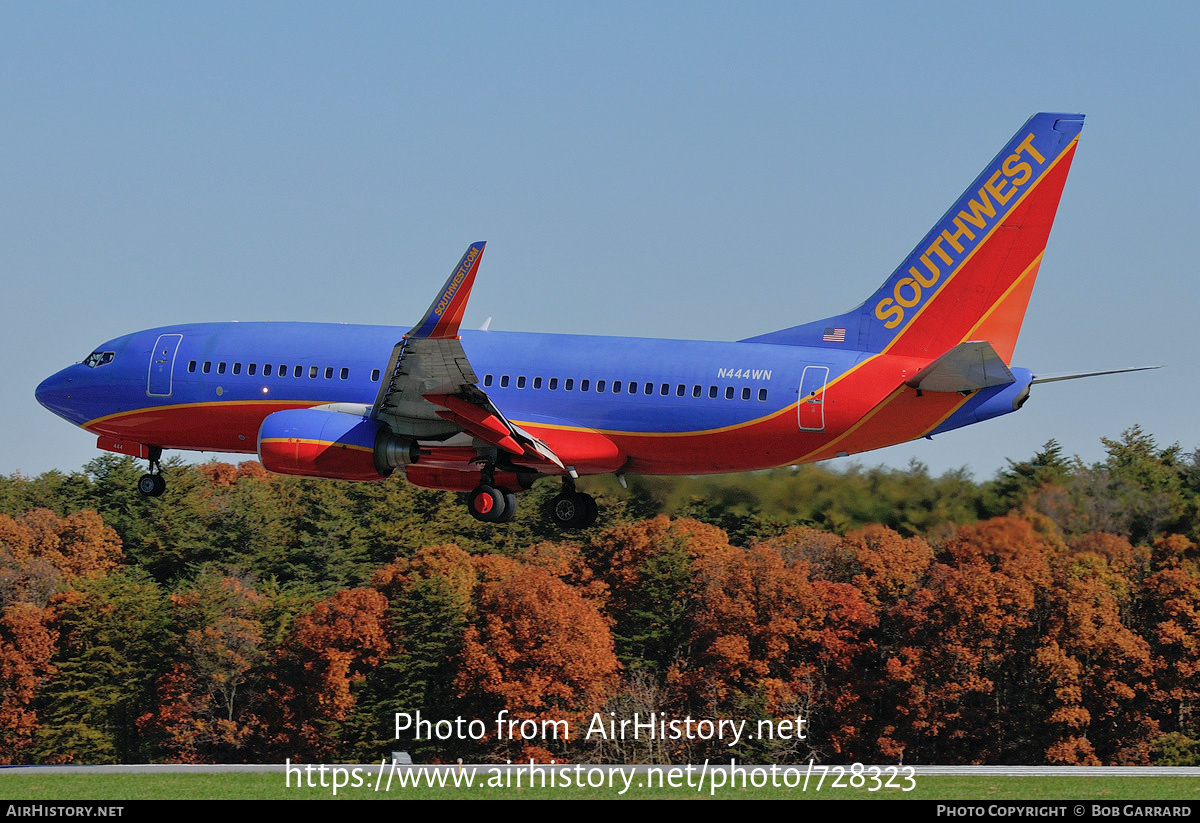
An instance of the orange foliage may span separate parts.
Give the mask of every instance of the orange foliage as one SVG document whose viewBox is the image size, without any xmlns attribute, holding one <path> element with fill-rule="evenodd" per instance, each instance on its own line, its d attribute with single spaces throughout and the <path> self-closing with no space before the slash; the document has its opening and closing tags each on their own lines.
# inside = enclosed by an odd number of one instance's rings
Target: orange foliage
<svg viewBox="0 0 1200 823">
<path fill-rule="evenodd" d="M 385 628 L 386 597 L 374 589 L 359 588 L 341 591 L 317 604 L 309 614 L 297 620 L 290 636 L 279 653 L 268 690 L 277 714 L 273 745 L 298 757 L 323 758 L 334 752 L 337 743 L 336 723 L 345 720 L 354 706 L 352 684 L 364 678 L 368 669 L 379 664 L 389 649 Z"/>
<path fill-rule="evenodd" d="M 37 714 L 33 706 L 41 682 L 55 671 L 51 662 L 59 635 L 52 627 L 52 610 L 27 603 L 15 603 L 6 607 L 0 615 L 0 764 L 8 765 L 19 761 L 21 751 L 29 746 L 38 727 Z"/>
<path fill-rule="evenodd" d="M 910 595 L 921 585 L 934 559 L 933 551 L 922 538 L 904 538 L 892 530 L 882 526 L 870 525 L 846 535 L 842 543 L 853 555 L 860 573 L 853 578 L 854 584 L 873 605 L 880 607 Z"/>
<path fill-rule="evenodd" d="M 616 686 L 618 666 L 609 629 L 597 606 L 548 571 L 500 556 L 482 556 L 473 558 L 480 580 L 475 596 L 476 614 L 466 631 L 459 673 L 454 684 L 460 695 L 474 695 L 495 701 L 516 719 L 571 721 L 599 708 Z M 521 757 L 538 756 L 539 752 L 529 749 Z"/>
<path fill-rule="evenodd" d="M 196 467 L 199 473 L 209 480 L 215 486 L 221 488 L 231 486 L 239 477 L 239 471 L 232 464 L 214 461 L 207 463 L 201 464 Z"/>
<path fill-rule="evenodd" d="M 27 567 L 40 561 L 49 563 L 69 581 L 82 577 L 92 577 L 104 574 L 118 564 L 122 558 L 121 543 L 115 532 L 105 524 L 95 511 L 83 510 L 61 518 L 48 509 L 34 509 L 15 519 L 6 515 L 0 515 L 0 543 L 17 567 Z"/>
</svg>

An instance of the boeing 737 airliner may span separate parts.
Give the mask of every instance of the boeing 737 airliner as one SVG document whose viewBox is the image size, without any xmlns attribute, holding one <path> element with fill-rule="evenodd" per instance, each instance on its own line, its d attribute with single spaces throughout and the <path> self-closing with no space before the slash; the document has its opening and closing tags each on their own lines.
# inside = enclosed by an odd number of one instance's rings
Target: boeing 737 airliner
<svg viewBox="0 0 1200 823">
<path fill-rule="evenodd" d="M 416 485 L 466 492 L 469 511 L 481 521 L 506 522 L 516 513 L 516 495 L 542 477 L 560 477 L 563 485 L 548 514 L 565 529 L 590 525 L 597 515 L 595 500 L 575 489 L 576 477 L 602 473 L 696 474 L 745 471 L 813 461 L 875 449 L 975 423 L 1019 409 L 1037 381 L 1030 371 L 1009 365 L 1083 123 L 1082 115 L 1041 113 L 1028 121 L 876 292 L 860 306 L 844 314 L 731 343 L 459 330 L 485 244 L 472 243 L 422 319 L 412 329 L 299 323 L 207 323 L 158 328 L 113 339 L 39 385 L 36 397 L 47 409 L 98 436 L 97 447 L 150 460 L 138 486 L 145 495 L 158 496 L 166 489 L 159 462 L 164 449 L 257 453 L 265 468 L 278 473 L 353 480 L 379 480 L 399 469 Z"/>
</svg>

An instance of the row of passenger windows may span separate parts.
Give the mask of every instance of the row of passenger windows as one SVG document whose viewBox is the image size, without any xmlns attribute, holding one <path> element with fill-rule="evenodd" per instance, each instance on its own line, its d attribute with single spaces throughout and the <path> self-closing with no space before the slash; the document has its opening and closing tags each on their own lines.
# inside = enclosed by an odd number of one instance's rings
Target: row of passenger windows
<svg viewBox="0 0 1200 823">
<path fill-rule="evenodd" d="M 602 379 L 593 382 L 588 379 L 567 378 L 561 381 L 561 388 L 565 391 L 574 391 L 578 381 L 578 391 L 602 393 L 609 391 L 619 393 L 668 396 L 672 393 L 672 384 L 632 381 L 626 382 L 615 380 L 609 383 Z M 685 397 L 689 393 L 686 384 L 675 384 L 674 389 L 675 397 Z M 691 386 L 690 393 L 693 398 L 702 398 L 706 388 L 697 384 Z M 735 387 L 726 386 L 723 391 L 725 399 L 734 399 L 740 392 Z M 544 383 L 547 389 L 553 391 L 560 389 L 559 378 L 550 378 Z M 714 399 L 720 397 L 721 391 L 715 384 L 707 387 L 707 396 Z M 516 376 L 515 385 L 516 389 L 524 389 L 527 385 L 526 375 Z M 741 400 L 749 401 L 752 397 L 752 388 L 744 387 L 740 391 Z M 499 388 L 509 388 L 511 381 L 510 375 L 500 375 Z M 543 389 L 543 377 L 534 377 L 531 382 L 533 390 Z M 485 374 L 483 383 L 484 387 L 492 387 L 494 380 L 493 374 Z M 758 388 L 757 401 L 767 401 L 767 392 L 766 388 Z"/>
<path fill-rule="evenodd" d="M 608 381 L 601 379 L 594 381 L 594 392 L 603 392 L 651 395 L 656 393 L 656 383 L 632 381 L 626 383 L 620 380 Z M 322 373 L 321 368 L 315 365 L 307 366 L 295 365 L 290 372 L 294 378 L 303 378 L 306 372 L 309 379 L 317 379 Z M 288 377 L 289 366 L 266 363 L 261 366 L 261 376 Z M 228 371 L 235 375 L 243 374 L 243 364 L 239 362 L 228 364 L 223 360 L 215 363 L 215 374 L 224 375 Z M 194 374 L 198 368 L 204 374 L 213 373 L 214 361 L 192 361 L 188 363 L 187 371 Z M 586 393 L 593 390 L 593 381 L 581 378 L 578 382 L 578 391 Z M 576 379 L 567 378 L 561 381 L 562 390 L 570 392 L 576 390 Z M 669 396 L 672 390 L 671 383 L 657 384 L 657 393 L 661 396 Z M 693 398 L 702 398 L 705 393 L 704 386 L 693 384 L 690 393 Z M 552 377 L 544 383 L 549 391 L 559 390 L 560 378 Z M 724 399 L 733 400 L 739 393 L 734 386 L 725 386 Z M 674 393 L 678 398 L 689 394 L 686 384 L 675 384 Z M 259 364 L 251 363 L 245 365 L 245 375 L 252 376 L 258 374 Z M 718 398 L 721 392 L 718 386 L 708 385 L 707 396 L 712 399 Z M 752 398 L 752 388 L 742 387 L 740 391 L 741 400 L 748 401 Z M 325 380 L 334 379 L 335 368 L 327 365 L 322 372 Z M 518 375 L 515 382 L 516 388 L 523 389 L 527 387 L 527 376 Z M 342 367 L 336 371 L 339 380 L 349 380 L 349 368 Z M 537 390 L 543 389 L 543 377 L 532 377 L 532 389 Z M 511 381 L 510 375 L 501 375 L 499 381 L 500 388 L 509 388 Z M 768 392 L 766 388 L 758 388 L 757 401 L 767 401 Z M 491 387 L 495 380 L 494 375 L 486 373 L 483 383 L 484 387 Z M 378 382 L 381 370 L 375 368 L 371 373 L 371 382 Z"/>
<path fill-rule="evenodd" d="M 283 364 L 276 366 L 269 363 L 261 365 L 262 376 L 271 376 L 288 377 L 289 367 Z M 188 362 L 187 372 L 196 373 L 198 366 L 202 373 L 208 374 L 214 371 L 214 361 L 205 361 L 201 363 L 194 360 Z M 315 380 L 322 372 L 321 368 L 315 365 L 307 366 L 307 377 Z M 219 360 L 215 365 L 215 372 L 219 375 L 226 374 L 230 364 Z M 300 378 L 306 374 L 306 366 L 294 365 L 291 372 L 293 377 Z M 259 364 L 251 363 L 245 366 L 245 375 L 252 376 L 258 374 Z M 228 370 L 235 376 L 243 373 L 243 364 L 235 361 Z M 335 368 L 327 365 L 323 371 L 324 380 L 334 379 Z M 349 380 L 349 368 L 342 367 L 336 371 L 339 380 Z M 378 382 L 380 375 L 379 368 L 371 371 L 371 382 Z"/>
</svg>

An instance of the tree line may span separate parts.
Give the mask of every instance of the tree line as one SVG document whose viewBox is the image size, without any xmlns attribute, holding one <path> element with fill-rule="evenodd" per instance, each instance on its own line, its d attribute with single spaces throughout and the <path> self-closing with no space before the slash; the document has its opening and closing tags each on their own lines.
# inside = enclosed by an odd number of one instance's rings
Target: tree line
<svg viewBox="0 0 1200 823">
<path fill-rule="evenodd" d="M 472 520 L 454 494 L 416 488 L 400 480 L 361 485 L 268 475 L 257 463 L 170 464 L 171 489 L 162 499 L 143 499 L 134 488 L 141 469 L 129 458 L 104 455 L 75 473 L 0 477 L 0 763 L 371 761 L 403 748 L 419 762 L 518 760 L 676 762 L 735 757 L 744 761 L 1075 764 L 1200 763 L 1200 533 L 1200 459 L 1134 428 L 1105 443 L 1106 459 L 1086 466 L 1053 443 L 980 483 L 961 471 L 934 477 L 919 463 L 902 470 L 812 466 L 719 478 L 638 478 L 624 491 L 601 479 L 587 488 L 601 504 L 601 525 L 566 538 L 532 514 L 555 485 L 539 483 L 514 522 L 498 527 Z M 725 740 L 582 737 L 592 718 L 648 718 L 805 720 L 805 738 Z M 481 718 L 488 733 L 429 740 L 395 730 L 394 714 L 419 711 L 427 719 Z M 572 738 L 497 736 L 492 721 L 504 711 L 509 718 L 570 725 Z"/>
</svg>

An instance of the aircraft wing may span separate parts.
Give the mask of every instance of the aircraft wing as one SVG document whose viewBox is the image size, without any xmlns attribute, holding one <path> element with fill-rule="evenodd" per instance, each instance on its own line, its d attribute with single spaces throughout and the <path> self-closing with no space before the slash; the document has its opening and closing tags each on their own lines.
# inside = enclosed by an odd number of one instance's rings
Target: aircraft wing
<svg viewBox="0 0 1200 823">
<path fill-rule="evenodd" d="M 563 463 L 546 444 L 510 422 L 481 388 L 457 334 L 486 243 L 478 242 L 469 247 L 420 322 L 394 347 L 370 416 L 383 421 L 396 433 L 416 439 L 439 440 L 464 432 L 509 454 L 551 464 L 565 471 Z"/>
</svg>

